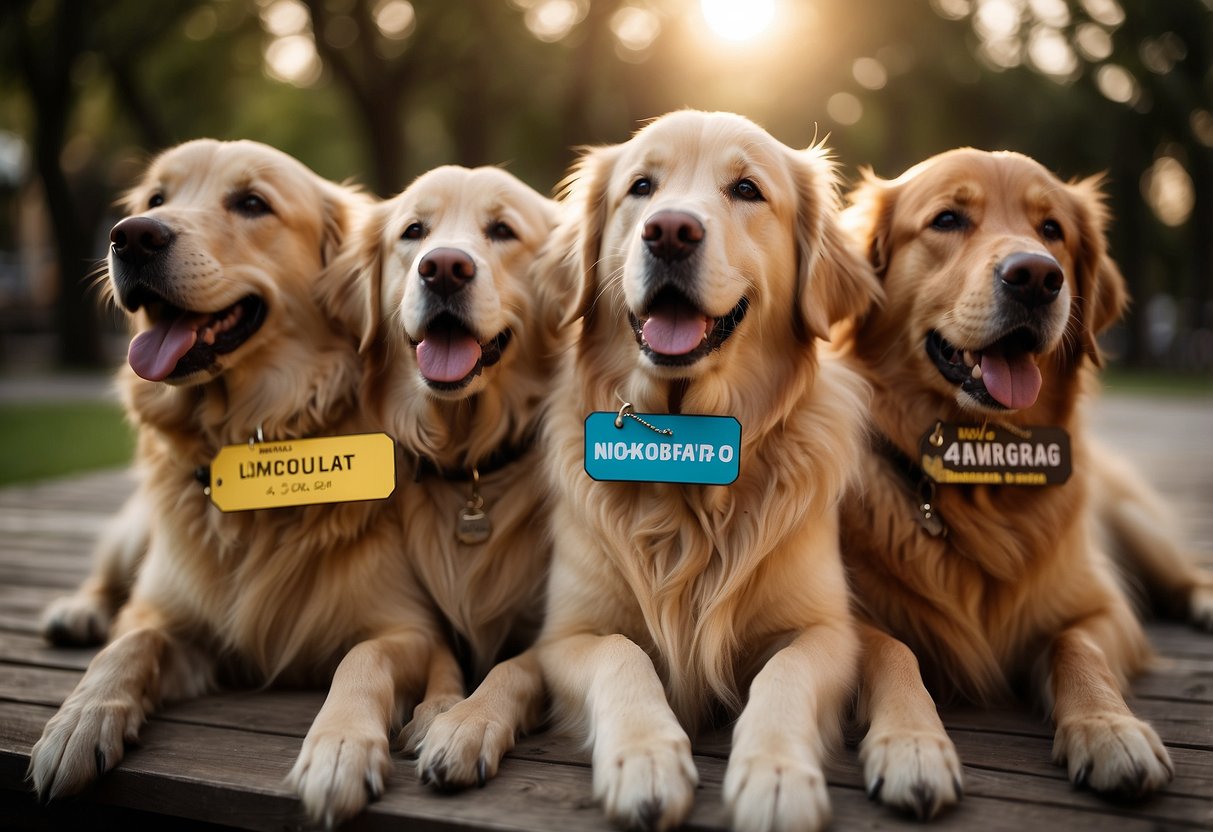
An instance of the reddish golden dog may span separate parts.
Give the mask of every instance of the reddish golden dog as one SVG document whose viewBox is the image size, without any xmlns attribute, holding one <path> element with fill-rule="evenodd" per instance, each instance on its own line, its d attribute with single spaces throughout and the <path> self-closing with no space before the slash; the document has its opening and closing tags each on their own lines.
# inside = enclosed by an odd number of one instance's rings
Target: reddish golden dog
<svg viewBox="0 0 1213 832">
<path fill-rule="evenodd" d="M 965 149 L 936 156 L 889 182 L 869 176 L 853 193 L 845 220 L 882 280 L 888 301 L 840 332 L 842 350 L 857 362 L 874 389 L 872 417 L 876 438 L 863 464 L 860 490 L 844 504 L 842 528 L 844 556 L 866 620 L 860 706 L 871 725 L 860 751 L 871 795 L 926 817 L 961 797 L 959 763 L 922 680 L 939 694 L 989 702 L 1023 683 L 1030 684 L 1049 708 L 1056 725 L 1054 759 L 1066 765 L 1073 781 L 1099 791 L 1143 795 L 1169 782 L 1172 763 L 1153 729 L 1130 712 L 1120 691 L 1149 656 L 1147 641 L 1089 522 L 1101 511 L 1124 512 L 1099 483 L 1109 465 L 1085 435 L 1083 409 L 1100 354 L 1094 337 L 1117 318 L 1125 301 L 1123 280 L 1106 249 L 1107 215 L 1096 178 L 1065 183 L 1025 156 Z M 932 535 L 920 511 L 919 439 L 939 421 L 1063 427 L 1073 443 L 1073 474 L 1063 486 L 939 485 L 930 502 L 947 535 Z M 1181 559 L 1158 557 L 1153 561 L 1178 579 Z"/>
</svg>

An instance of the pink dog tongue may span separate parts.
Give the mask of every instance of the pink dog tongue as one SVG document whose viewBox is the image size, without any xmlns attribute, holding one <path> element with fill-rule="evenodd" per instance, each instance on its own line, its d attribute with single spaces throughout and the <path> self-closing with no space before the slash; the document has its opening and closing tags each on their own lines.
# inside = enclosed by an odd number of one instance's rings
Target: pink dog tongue
<svg viewBox="0 0 1213 832">
<path fill-rule="evenodd" d="M 982 380 L 989 394 L 1002 405 L 1010 409 L 1023 409 L 1033 406 L 1038 396 L 1042 382 L 1041 374 L 1038 367 L 1026 353 L 1009 359 L 1003 355 L 983 354 L 981 361 Z"/>
<path fill-rule="evenodd" d="M 678 304 L 663 304 L 652 311 L 651 315 L 644 323 L 642 333 L 645 341 L 654 352 L 669 355 L 683 355 L 692 351 L 701 343 L 707 330 L 709 319 Z"/>
<path fill-rule="evenodd" d="M 482 354 L 480 344 L 469 334 L 461 330 L 450 330 L 434 333 L 421 341 L 417 347 L 417 358 L 421 373 L 428 380 L 436 382 L 455 382 L 464 378 L 473 371 Z"/>
<path fill-rule="evenodd" d="M 128 363 L 139 376 L 150 381 L 161 381 L 170 374 L 178 362 L 194 345 L 197 339 L 197 328 L 206 320 L 206 316 L 182 315 L 171 320 L 157 321 L 150 330 L 138 334 L 131 342 L 128 352 Z"/>
</svg>

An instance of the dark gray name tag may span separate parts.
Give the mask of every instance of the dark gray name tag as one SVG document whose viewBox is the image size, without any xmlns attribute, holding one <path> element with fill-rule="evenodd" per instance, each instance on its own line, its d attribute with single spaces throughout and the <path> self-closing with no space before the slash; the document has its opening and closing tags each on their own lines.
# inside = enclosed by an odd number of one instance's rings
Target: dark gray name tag
<svg viewBox="0 0 1213 832">
<path fill-rule="evenodd" d="M 938 484 L 968 484 L 1038 486 L 1062 484 L 1068 480 L 1072 471 L 1070 441 L 1067 432 L 1058 427 L 1027 427 L 1014 432 L 995 425 L 964 425 L 940 422 L 936 427 L 923 436 L 920 442 L 921 469 Z"/>
</svg>

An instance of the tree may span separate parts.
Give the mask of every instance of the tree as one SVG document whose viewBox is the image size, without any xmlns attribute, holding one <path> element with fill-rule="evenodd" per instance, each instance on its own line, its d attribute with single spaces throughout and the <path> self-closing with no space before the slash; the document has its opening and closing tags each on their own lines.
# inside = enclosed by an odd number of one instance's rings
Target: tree
<svg viewBox="0 0 1213 832">
<path fill-rule="evenodd" d="M 83 20 L 69 13 L 69 9 L 59 3 L 23 1 L 3 7 L 4 52 L 28 90 L 33 116 L 31 142 L 34 165 L 43 186 L 55 241 L 55 250 L 60 278 L 55 308 L 60 360 L 68 366 L 96 366 L 102 362 L 97 317 L 87 295 L 86 277 L 90 261 L 87 247 L 89 220 L 82 212 L 60 164 L 75 93 L 70 70 L 85 47 L 89 8 L 80 8 Z"/>
</svg>

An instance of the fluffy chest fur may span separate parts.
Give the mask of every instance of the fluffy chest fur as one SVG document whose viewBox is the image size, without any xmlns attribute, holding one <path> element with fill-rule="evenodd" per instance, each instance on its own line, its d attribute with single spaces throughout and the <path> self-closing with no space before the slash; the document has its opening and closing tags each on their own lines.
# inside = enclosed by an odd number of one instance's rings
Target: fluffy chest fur
<svg viewBox="0 0 1213 832">
<path fill-rule="evenodd" d="M 136 398 L 144 423 L 137 460 L 153 503 L 149 552 L 133 592 L 164 610 L 173 631 L 207 651 L 228 658 L 233 669 L 254 681 L 324 679 L 351 645 L 372 635 L 399 628 L 430 627 L 428 613 L 400 547 L 399 514 L 392 500 L 370 501 L 225 513 L 213 506 L 194 476 L 196 466 L 207 465 L 221 446 L 238 440 L 196 428 L 215 404 L 209 399 L 213 392 L 162 390 Z M 321 425 L 268 419 L 263 426 L 267 437 L 361 433 L 370 429 L 358 416 L 347 416 Z"/>
<path fill-rule="evenodd" d="M 981 701 L 1004 695 L 1029 672 L 1057 630 L 1101 609 L 1116 583 L 1103 555 L 1093 549 L 1084 520 L 1085 498 L 1083 447 L 1076 445 L 1073 478 L 1064 485 L 1040 487 L 939 486 L 934 502 L 948 529 L 946 537 L 931 537 L 918 522 L 917 497 L 899 467 L 877 452 L 870 452 L 864 464 L 863 490 L 844 501 L 842 529 L 843 552 L 862 609 L 877 622 L 908 643 L 922 660 L 924 676 L 938 694 Z"/>
<path fill-rule="evenodd" d="M 459 637 L 468 642 L 474 675 L 480 679 L 503 654 L 528 645 L 538 631 L 550 546 L 547 527 L 543 520 L 545 490 L 534 480 L 539 454 L 533 449 L 501 470 L 483 476 L 479 486 L 484 511 L 491 525 L 491 537 L 480 543 L 462 543 L 457 536 L 459 517 L 471 498 L 472 482 L 450 481 L 433 474 L 403 485 L 401 498 L 407 550 L 413 559 L 419 580 Z"/>
<path fill-rule="evenodd" d="M 561 610 L 562 598 L 551 599 L 556 622 L 575 620 L 601 634 L 622 632 L 647 650 L 666 683 L 667 694 L 683 725 L 694 726 L 718 704 L 735 713 L 748 678 L 787 637 L 821 620 L 846 620 L 846 592 L 838 557 L 836 503 L 860 446 L 859 431 L 845 413 L 862 402 L 863 385 L 848 375 L 825 366 L 808 396 L 794 402 L 786 417 L 763 429 L 743 430 L 740 479 L 728 486 L 593 482 L 583 471 L 583 420 L 593 406 L 572 400 L 554 403 L 550 428 L 552 473 L 559 495 L 554 532 L 558 551 L 580 550 L 578 558 L 565 557 L 604 598 L 596 610 Z M 696 411 L 693 398 L 685 410 Z"/>
</svg>

